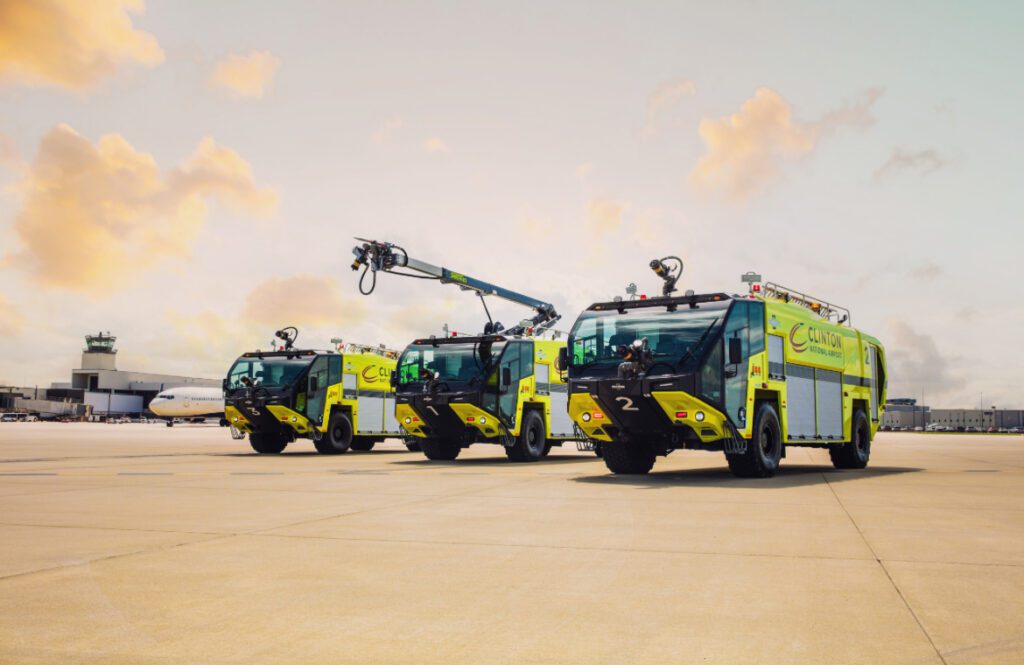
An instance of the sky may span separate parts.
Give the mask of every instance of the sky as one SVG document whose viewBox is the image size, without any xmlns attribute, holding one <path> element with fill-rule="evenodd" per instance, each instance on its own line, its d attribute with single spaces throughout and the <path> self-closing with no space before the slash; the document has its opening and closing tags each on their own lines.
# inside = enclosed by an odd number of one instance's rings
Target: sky
<svg viewBox="0 0 1024 665">
<path fill-rule="evenodd" d="M 219 378 L 244 350 L 267 348 L 277 327 L 299 326 L 299 345 L 326 348 L 333 337 L 400 348 L 419 335 L 480 330 L 485 317 L 477 299 L 452 287 L 382 274 L 372 296 L 360 296 L 350 267 L 353 235 L 393 241 L 415 257 L 555 303 L 565 331 L 586 305 L 622 293 L 630 281 L 652 294 L 661 288 L 646 263 L 667 254 L 684 258 L 683 289 L 740 292 L 746 270 L 849 308 L 854 325 L 879 338 L 888 351 L 891 396 L 915 397 L 934 407 L 1024 407 L 1017 345 L 1024 329 L 1024 305 L 1015 286 L 1024 236 L 1024 89 L 1021 85 L 1023 4 L 1007 2 L 708 2 L 622 3 L 188 2 L 184 0 L 0 0 L 0 336 L 0 385 L 40 385 L 69 380 L 87 333 L 106 329 L 119 336 L 119 368 Z M 490 309 L 507 326 L 526 315 L 526 309 L 498 301 Z"/>
</svg>

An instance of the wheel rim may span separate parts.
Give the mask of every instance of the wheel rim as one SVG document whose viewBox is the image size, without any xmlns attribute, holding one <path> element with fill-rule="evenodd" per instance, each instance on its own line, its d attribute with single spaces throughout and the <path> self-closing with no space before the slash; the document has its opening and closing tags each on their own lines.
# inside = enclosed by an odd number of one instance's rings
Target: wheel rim
<svg viewBox="0 0 1024 665">
<path fill-rule="evenodd" d="M 867 453 L 868 443 L 868 439 L 865 433 L 863 426 L 859 426 L 857 434 L 856 445 L 857 452 L 863 457 Z"/>
<path fill-rule="evenodd" d="M 759 442 L 762 454 L 767 458 L 772 458 L 774 455 L 775 441 L 774 432 L 771 428 L 766 426 L 761 429 Z"/>
</svg>

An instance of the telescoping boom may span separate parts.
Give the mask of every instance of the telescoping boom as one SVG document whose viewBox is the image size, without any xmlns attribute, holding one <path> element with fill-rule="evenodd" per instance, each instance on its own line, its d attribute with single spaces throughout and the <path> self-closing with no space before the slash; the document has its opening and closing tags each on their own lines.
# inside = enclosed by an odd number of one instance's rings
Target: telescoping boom
<svg viewBox="0 0 1024 665">
<path fill-rule="evenodd" d="M 454 284 L 465 290 L 473 291 L 480 296 L 488 317 L 488 323 L 485 327 L 485 334 L 503 333 L 511 335 L 534 334 L 549 329 L 561 318 L 552 304 L 461 273 L 442 266 L 438 266 L 410 257 L 406 250 L 392 243 L 356 238 L 361 244 L 354 247 L 353 252 L 356 257 L 352 264 L 352 270 L 364 269 L 359 284 L 360 292 L 365 295 L 372 293 L 376 286 L 377 273 L 381 271 L 408 277 L 437 280 L 444 284 Z M 507 330 L 492 320 L 483 298 L 489 295 L 493 296 L 533 309 L 534 316 Z M 368 274 L 370 278 L 369 286 L 365 284 Z"/>
</svg>

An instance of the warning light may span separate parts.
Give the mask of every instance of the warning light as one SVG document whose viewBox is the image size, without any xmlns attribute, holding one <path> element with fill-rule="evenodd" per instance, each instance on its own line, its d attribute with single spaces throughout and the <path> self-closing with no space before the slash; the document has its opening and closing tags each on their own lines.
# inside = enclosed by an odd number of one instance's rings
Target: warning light
<svg viewBox="0 0 1024 665">
<path fill-rule="evenodd" d="M 640 296 L 640 300 L 645 300 L 647 299 L 647 295 L 645 294 L 641 294 Z"/>
<path fill-rule="evenodd" d="M 472 416 L 467 416 L 466 419 L 467 422 L 474 422 L 475 418 Z"/>
<path fill-rule="evenodd" d="M 593 418 L 596 419 L 602 419 L 604 418 L 604 414 L 602 412 L 596 411 L 594 412 L 593 413 Z"/>
<path fill-rule="evenodd" d="M 675 413 L 675 417 L 678 419 L 684 419 L 688 417 L 688 413 L 685 411 L 680 411 Z"/>
<path fill-rule="evenodd" d="M 759 284 L 753 284 L 751 288 L 753 292 L 760 292 L 761 290 L 761 285 Z"/>
</svg>

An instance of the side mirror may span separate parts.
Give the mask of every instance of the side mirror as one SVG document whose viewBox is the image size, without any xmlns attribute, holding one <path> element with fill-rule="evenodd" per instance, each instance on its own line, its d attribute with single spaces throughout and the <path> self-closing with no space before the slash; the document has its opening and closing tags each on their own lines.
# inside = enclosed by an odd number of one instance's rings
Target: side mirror
<svg viewBox="0 0 1024 665">
<path fill-rule="evenodd" d="M 319 380 L 317 376 L 311 376 L 309 380 L 309 392 L 313 393 L 317 392 L 319 388 Z"/>
<path fill-rule="evenodd" d="M 555 369 L 560 372 L 565 372 L 568 368 L 568 351 L 567 347 L 561 347 L 555 362 Z"/>
<path fill-rule="evenodd" d="M 397 387 L 398 383 L 398 372 L 392 372 L 389 376 L 389 382 L 392 388 Z"/>
<path fill-rule="evenodd" d="M 743 359 L 742 354 L 742 344 L 740 338 L 732 338 L 728 340 L 728 364 L 737 364 L 741 363 Z"/>
<path fill-rule="evenodd" d="M 501 386 L 506 387 L 510 386 L 512 382 L 511 375 L 511 368 L 506 366 L 501 369 Z"/>
<path fill-rule="evenodd" d="M 229 382 L 228 378 L 224 378 L 222 382 L 222 391 L 227 394 L 229 387 Z"/>
</svg>

